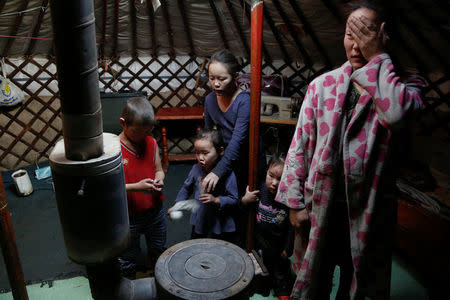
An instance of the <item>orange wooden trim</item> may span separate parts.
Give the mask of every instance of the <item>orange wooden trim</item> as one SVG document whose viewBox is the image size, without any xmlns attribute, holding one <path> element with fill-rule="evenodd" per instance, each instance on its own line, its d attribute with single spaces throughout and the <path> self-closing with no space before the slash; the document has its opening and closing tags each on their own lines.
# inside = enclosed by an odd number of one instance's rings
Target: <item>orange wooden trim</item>
<svg viewBox="0 0 450 300">
<path fill-rule="evenodd" d="M 154 119 L 158 120 L 175 120 L 198 119 L 203 119 L 203 114 L 204 110 L 203 106 L 194 106 L 190 107 L 181 107 L 159 108 Z"/>
<path fill-rule="evenodd" d="M 169 161 L 191 161 L 196 160 L 196 155 L 194 154 L 173 154 L 168 156 Z"/>
</svg>

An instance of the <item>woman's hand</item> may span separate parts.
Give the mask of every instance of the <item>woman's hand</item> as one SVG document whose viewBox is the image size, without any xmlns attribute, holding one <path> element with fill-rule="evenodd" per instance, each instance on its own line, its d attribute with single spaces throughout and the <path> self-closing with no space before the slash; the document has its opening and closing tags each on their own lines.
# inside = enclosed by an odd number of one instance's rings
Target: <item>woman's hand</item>
<svg viewBox="0 0 450 300">
<path fill-rule="evenodd" d="M 246 189 L 246 193 L 242 198 L 242 203 L 246 204 L 255 202 L 259 201 L 258 194 L 259 194 L 259 190 L 255 190 L 251 192 L 249 190 L 249 186 L 247 186 Z"/>
<path fill-rule="evenodd" d="M 203 204 L 207 204 L 209 203 L 216 204 L 220 204 L 220 199 L 218 197 L 214 197 L 212 194 L 206 193 L 202 193 L 204 194 L 200 194 L 199 199 Z"/>
<path fill-rule="evenodd" d="M 358 45 L 359 49 L 366 60 L 369 61 L 374 57 L 378 55 L 386 52 L 385 47 L 388 36 L 385 30 L 385 21 L 379 26 L 364 16 L 357 18 L 353 16 L 348 19 L 347 24 L 351 34 L 354 39 Z"/>
<path fill-rule="evenodd" d="M 209 193 L 213 191 L 216 185 L 219 180 L 219 177 L 215 174 L 212 172 L 211 172 L 203 179 L 202 184 L 202 188 L 204 192 Z"/>
</svg>

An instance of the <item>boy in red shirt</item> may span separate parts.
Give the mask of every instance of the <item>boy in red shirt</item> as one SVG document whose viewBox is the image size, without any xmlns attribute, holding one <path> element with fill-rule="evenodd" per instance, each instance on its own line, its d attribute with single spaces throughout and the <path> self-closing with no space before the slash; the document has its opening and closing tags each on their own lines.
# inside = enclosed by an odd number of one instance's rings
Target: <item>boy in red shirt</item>
<svg viewBox="0 0 450 300">
<path fill-rule="evenodd" d="M 140 234 L 145 234 L 149 260 L 153 266 L 161 253 L 165 250 L 166 234 L 165 214 L 162 210 L 162 202 L 164 197 L 161 191 L 164 184 L 165 175 L 163 171 L 156 140 L 150 136 L 155 122 L 154 111 L 148 100 L 144 97 L 136 97 L 128 100 L 122 112 L 120 123 L 123 129 L 120 135 L 121 147 L 125 178 L 130 222 L 130 245 L 128 249 L 119 260 L 123 275 L 134 279 L 136 272 L 136 261 L 140 251 Z"/>
</svg>

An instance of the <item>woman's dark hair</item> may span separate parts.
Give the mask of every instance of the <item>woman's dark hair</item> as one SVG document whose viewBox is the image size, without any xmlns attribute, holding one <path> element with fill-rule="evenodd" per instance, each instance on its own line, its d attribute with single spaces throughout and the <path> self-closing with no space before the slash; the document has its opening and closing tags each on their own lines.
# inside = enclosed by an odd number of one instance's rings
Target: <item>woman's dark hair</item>
<svg viewBox="0 0 450 300">
<path fill-rule="evenodd" d="M 222 63 L 227 69 L 230 74 L 231 74 L 233 78 L 237 76 L 236 75 L 241 69 L 241 67 L 238 61 L 234 55 L 228 50 L 224 49 L 219 51 L 215 53 L 211 56 L 209 65 L 211 65 L 211 63 L 216 62 Z"/>
<path fill-rule="evenodd" d="M 211 142 L 218 153 L 221 153 L 225 146 L 221 135 L 219 131 L 217 130 L 201 130 L 196 136 L 195 141 L 200 140 L 207 140 Z"/>
<path fill-rule="evenodd" d="M 125 124 L 130 125 L 155 125 L 155 117 L 154 110 L 152 106 L 148 100 L 144 97 L 136 97 L 128 100 L 125 106 L 122 111 L 122 117 L 125 121 Z"/>
<path fill-rule="evenodd" d="M 379 24 L 383 23 L 381 22 L 386 22 L 386 24 L 390 24 L 390 19 L 389 14 L 386 8 L 382 5 L 381 1 L 372 0 L 355 0 L 351 1 L 346 4 L 345 15 L 346 19 L 355 11 L 361 8 L 366 8 L 371 10 L 375 12 L 377 16 L 376 22 Z"/>
<path fill-rule="evenodd" d="M 280 154 L 273 153 L 271 157 L 268 164 L 269 168 L 273 165 L 279 165 L 284 166 L 285 162 L 285 156 L 282 154 L 278 155 Z"/>
<path fill-rule="evenodd" d="M 346 21 L 350 15 L 355 11 L 361 8 L 365 8 L 374 11 L 376 14 L 376 23 L 378 27 L 382 22 L 386 22 L 384 28 L 386 33 L 388 37 L 393 36 L 391 27 L 393 23 L 393 15 L 389 11 L 383 3 L 387 1 L 377 0 L 354 0 L 347 3 L 345 9 L 345 15 Z"/>
</svg>

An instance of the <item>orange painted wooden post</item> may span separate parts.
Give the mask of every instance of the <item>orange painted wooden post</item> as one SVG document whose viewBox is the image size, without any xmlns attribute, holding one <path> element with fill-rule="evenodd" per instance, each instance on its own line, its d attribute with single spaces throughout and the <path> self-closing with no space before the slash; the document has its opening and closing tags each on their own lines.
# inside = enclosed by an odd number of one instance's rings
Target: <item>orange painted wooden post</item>
<svg viewBox="0 0 450 300">
<path fill-rule="evenodd" d="M 21 264 L 17 248 L 13 229 L 10 217 L 10 213 L 8 207 L 2 178 L 0 174 L 0 243 L 1 251 L 3 255 L 6 268 L 14 300 L 28 300 L 28 296 Z"/>
<path fill-rule="evenodd" d="M 258 179 L 258 154 L 259 138 L 260 116 L 261 86 L 261 71 L 262 57 L 261 52 L 262 48 L 263 0 L 253 0 L 251 7 L 251 79 L 250 96 L 251 100 L 250 111 L 249 140 L 249 187 L 250 191 L 257 189 Z M 249 210 L 247 226 L 246 243 L 246 251 L 249 252 L 253 249 L 254 241 L 255 206 L 251 206 Z"/>
</svg>

